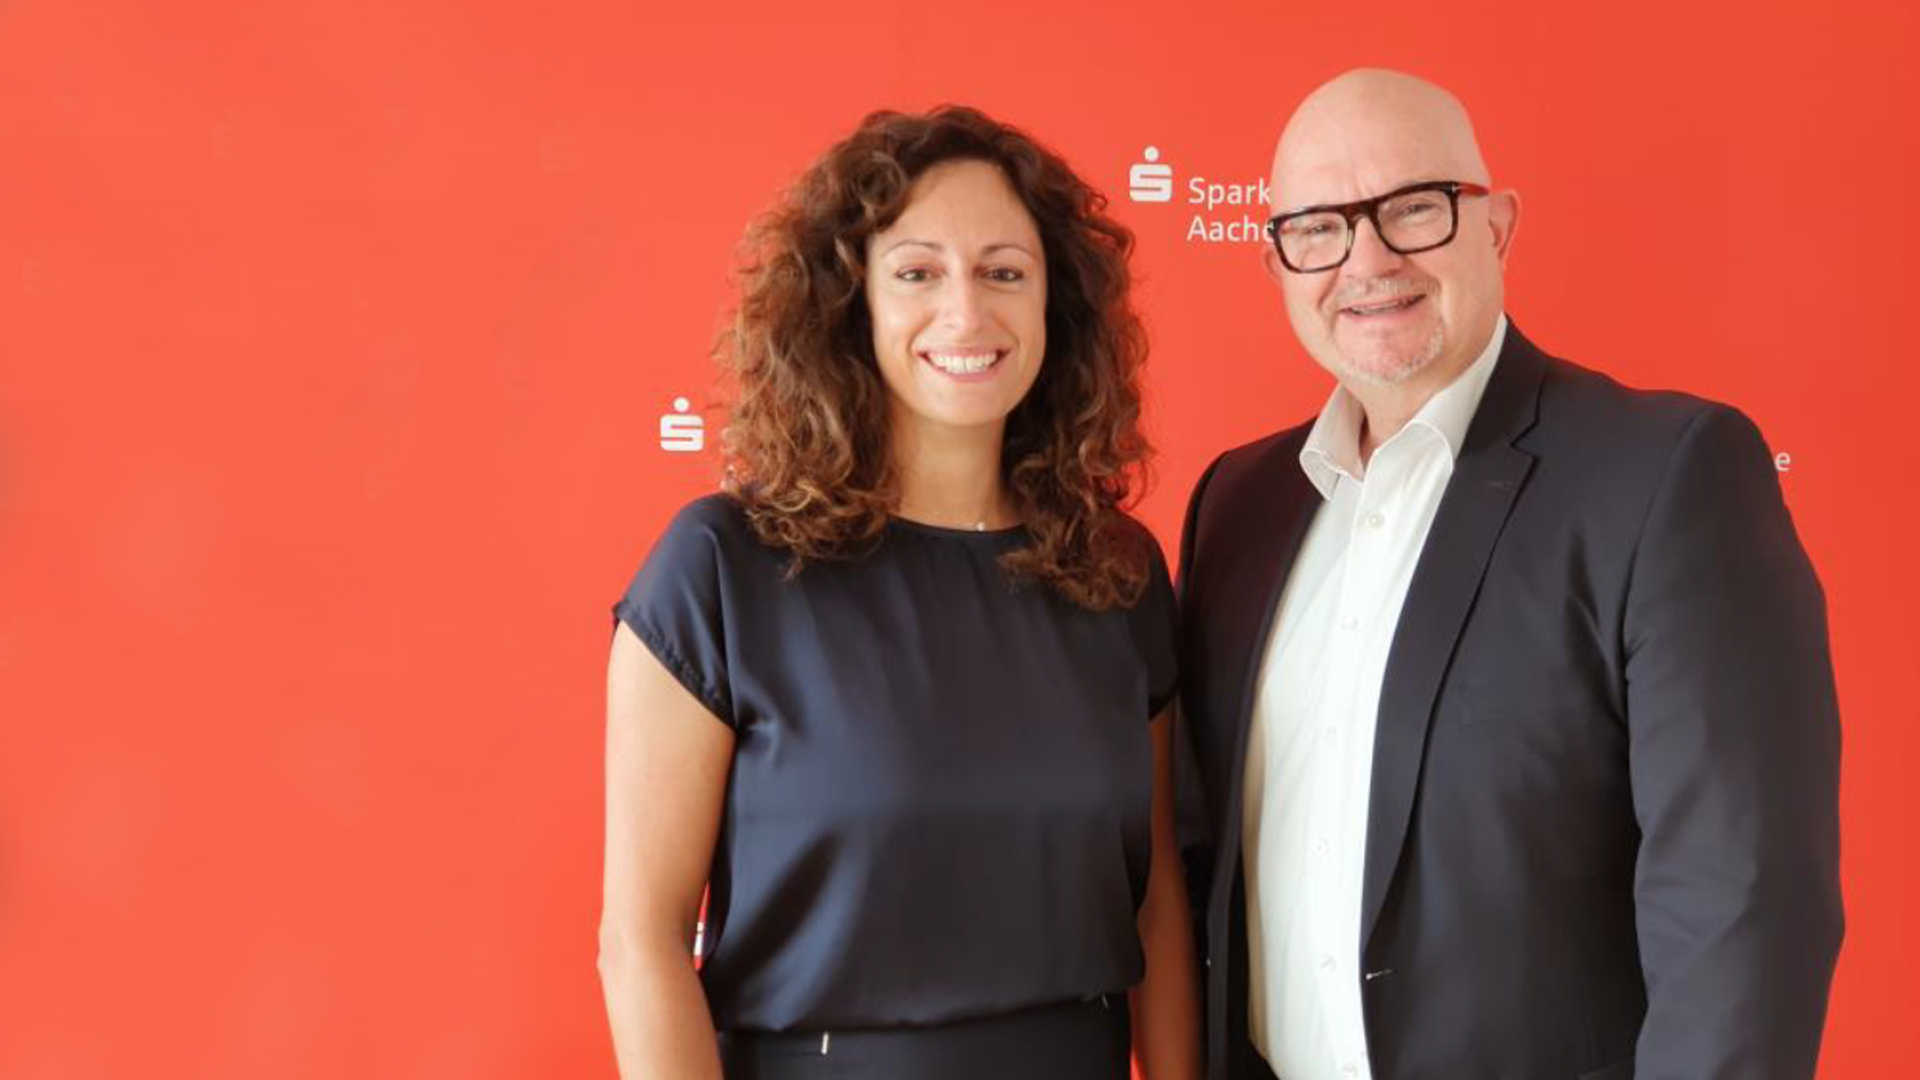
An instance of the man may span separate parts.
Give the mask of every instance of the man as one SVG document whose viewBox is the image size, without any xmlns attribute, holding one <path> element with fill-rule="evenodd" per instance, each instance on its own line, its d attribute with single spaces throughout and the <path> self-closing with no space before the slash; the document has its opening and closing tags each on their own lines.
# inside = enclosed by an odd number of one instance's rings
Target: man
<svg viewBox="0 0 1920 1080">
<path fill-rule="evenodd" d="M 1274 217 L 1265 261 L 1302 345 L 1340 384 L 1316 420 L 1221 455 L 1196 485 L 1182 549 L 1183 701 L 1212 840 L 1194 859 L 1206 908 L 1210 1078 L 1305 1080 L 1592 1080 L 1811 1077 L 1842 927 L 1837 870 L 1838 726 L 1821 591 L 1793 529 L 1762 437 L 1736 410 L 1681 394 L 1639 392 L 1537 350 L 1503 314 L 1503 274 L 1521 209 L 1516 193 L 1494 189 L 1464 109 L 1443 90 L 1398 72 L 1353 71 L 1314 91 L 1286 125 L 1273 162 Z"/>
</svg>

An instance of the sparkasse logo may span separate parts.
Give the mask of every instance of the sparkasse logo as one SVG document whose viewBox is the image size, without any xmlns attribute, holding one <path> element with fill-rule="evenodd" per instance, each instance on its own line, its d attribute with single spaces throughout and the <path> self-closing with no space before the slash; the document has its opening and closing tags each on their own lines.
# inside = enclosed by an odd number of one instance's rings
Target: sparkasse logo
<svg viewBox="0 0 1920 1080">
<path fill-rule="evenodd" d="M 1171 202 L 1173 191 L 1173 171 L 1170 165 L 1159 163 L 1160 153 L 1156 146 L 1147 146 L 1144 152 L 1145 161 L 1133 164 L 1129 172 L 1129 196 L 1132 201 L 1154 203 Z"/>
<path fill-rule="evenodd" d="M 1196 208 L 1186 223 L 1184 235 L 1188 242 L 1217 243 L 1265 243 L 1265 208 L 1271 204 L 1271 192 L 1265 177 L 1239 182 L 1216 181 L 1202 174 L 1186 178 L 1183 203 Z M 1173 165 L 1162 161 L 1162 153 L 1158 145 L 1147 145 L 1142 152 L 1143 161 L 1134 162 L 1128 170 L 1128 198 L 1135 203 L 1173 203 L 1176 187 Z M 1240 208 L 1237 212 L 1221 208 Z"/>
<path fill-rule="evenodd" d="M 692 403 L 685 397 L 676 397 L 672 403 L 673 411 L 661 416 L 659 422 L 659 444 L 662 450 L 674 453 L 692 453 L 701 451 L 705 444 L 705 423 L 703 417 L 689 412 Z"/>
</svg>

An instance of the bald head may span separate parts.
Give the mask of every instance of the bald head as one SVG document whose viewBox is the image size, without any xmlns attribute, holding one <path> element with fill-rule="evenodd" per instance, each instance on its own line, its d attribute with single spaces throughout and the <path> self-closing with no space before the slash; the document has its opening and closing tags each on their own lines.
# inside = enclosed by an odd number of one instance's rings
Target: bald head
<svg viewBox="0 0 1920 1080">
<path fill-rule="evenodd" d="M 1276 210 L 1363 198 L 1415 180 L 1446 179 L 1491 184 L 1466 108 L 1448 91 L 1412 75 L 1384 69 L 1357 69 L 1343 74 L 1315 89 L 1298 107 L 1284 129 L 1275 152 L 1272 175 Z"/>
<path fill-rule="evenodd" d="M 1263 250 L 1264 265 L 1283 293 L 1290 319 L 1304 348 L 1368 404 L 1371 431 L 1390 415 L 1404 419 L 1472 362 L 1491 339 L 1504 305 L 1502 274 L 1520 210 L 1517 194 L 1493 188 L 1468 115 L 1454 95 L 1422 79 L 1389 70 L 1361 69 L 1343 74 L 1313 91 L 1296 109 L 1280 137 L 1271 174 L 1276 215 L 1313 207 L 1345 207 L 1346 225 L 1332 227 L 1347 245 L 1344 259 L 1305 273 L 1286 266 L 1277 249 Z M 1414 230 L 1415 241 L 1391 248 L 1380 234 L 1383 213 L 1397 213 L 1393 226 Z M 1419 224 L 1455 227 L 1442 235 L 1421 234 Z M 1377 201 L 1398 194 L 1393 204 Z"/>
</svg>

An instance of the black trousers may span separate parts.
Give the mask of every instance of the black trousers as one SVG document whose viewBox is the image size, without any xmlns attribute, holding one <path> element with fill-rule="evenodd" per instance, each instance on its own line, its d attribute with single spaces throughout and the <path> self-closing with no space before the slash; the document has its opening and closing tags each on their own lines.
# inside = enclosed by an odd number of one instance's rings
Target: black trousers
<svg viewBox="0 0 1920 1080">
<path fill-rule="evenodd" d="M 726 1080 L 807 1080 L 856 1077 L 871 1080 L 1127 1080 L 1130 1075 L 1130 1029 L 1126 996 L 1117 994 L 1078 1003 L 1040 1008 L 936 1027 L 777 1034 L 723 1031 L 720 1036 L 721 1065 Z"/>
</svg>

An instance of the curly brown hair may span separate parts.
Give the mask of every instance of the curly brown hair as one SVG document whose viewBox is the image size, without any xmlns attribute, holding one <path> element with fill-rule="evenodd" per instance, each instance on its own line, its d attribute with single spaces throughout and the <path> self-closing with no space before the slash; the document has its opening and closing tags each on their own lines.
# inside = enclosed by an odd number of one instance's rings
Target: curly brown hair
<svg viewBox="0 0 1920 1080">
<path fill-rule="evenodd" d="M 1040 582 L 1081 607 L 1098 610 L 1134 604 L 1148 581 L 1151 540 L 1125 511 L 1145 481 L 1151 450 L 1141 433 L 1138 374 L 1146 352 L 1145 332 L 1128 302 L 1133 234 L 1106 214 L 1106 198 L 1079 178 L 1061 158 L 1021 131 L 968 107 L 948 105 L 921 115 L 876 111 L 810 167 L 748 231 L 740 304 L 716 354 L 738 384 L 723 442 L 728 490 L 741 501 L 760 540 L 792 552 L 794 574 L 808 561 L 858 557 L 878 544 L 897 500 L 896 464 L 891 455 L 889 393 L 878 370 L 864 290 L 868 240 L 904 212 L 914 180 L 935 164 L 959 159 L 985 161 L 1001 169 L 1039 229 L 1047 273 L 1047 354 L 1032 389 L 1008 417 L 1002 455 L 1003 483 L 1032 541 L 1003 557 L 1002 566 L 1017 580 Z"/>
</svg>

